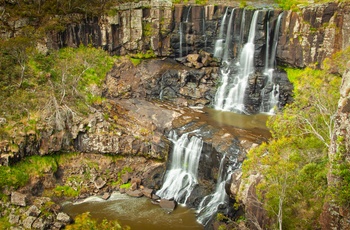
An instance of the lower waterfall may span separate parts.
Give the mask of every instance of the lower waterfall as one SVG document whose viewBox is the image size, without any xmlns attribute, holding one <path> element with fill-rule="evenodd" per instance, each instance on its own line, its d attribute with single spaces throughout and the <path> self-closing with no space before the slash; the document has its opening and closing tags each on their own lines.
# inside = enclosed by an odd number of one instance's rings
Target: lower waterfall
<svg viewBox="0 0 350 230">
<path fill-rule="evenodd" d="M 171 164 L 165 175 L 163 184 L 161 189 L 157 193 L 157 195 L 165 199 L 173 199 L 179 203 L 186 204 L 187 200 L 195 186 L 198 184 L 197 178 L 198 168 L 199 159 L 201 154 L 203 142 L 202 139 L 194 135 L 189 138 L 189 135 L 198 132 L 198 130 L 183 134 L 179 139 L 175 131 L 170 132 L 170 140 L 172 140 L 174 144 L 174 147 L 171 158 Z"/>
<path fill-rule="evenodd" d="M 229 199 L 225 189 L 225 185 L 230 178 L 232 173 L 235 169 L 239 168 L 240 164 L 237 159 L 241 150 L 238 148 L 231 148 L 230 151 L 221 155 L 214 154 L 217 168 L 217 177 L 210 179 L 217 182 L 211 193 L 205 192 L 202 196 L 193 191 L 204 185 L 198 182 L 203 179 L 199 171 L 199 163 L 206 165 L 208 162 L 212 163 L 213 159 L 204 152 L 202 137 L 204 138 L 206 130 L 197 129 L 190 132 L 186 132 L 180 136 L 173 129 L 169 135 L 169 139 L 173 142 L 174 146 L 169 161 L 169 165 L 164 177 L 162 188 L 155 193 L 163 199 L 174 199 L 177 203 L 188 205 L 196 209 L 197 217 L 197 221 L 201 224 L 205 226 L 209 223 L 212 218 L 219 209 L 221 205 L 228 204 Z M 197 197 L 198 202 L 192 206 L 193 197 Z"/>
<path fill-rule="evenodd" d="M 224 170 L 226 155 L 225 153 L 220 162 L 219 173 L 215 191 L 214 193 L 210 194 L 203 198 L 197 209 L 198 217 L 197 219 L 200 224 L 206 225 L 210 220 L 214 213 L 218 211 L 219 206 L 227 202 L 228 202 L 228 197 L 225 190 L 225 185 L 227 181 L 230 177 L 231 175 L 232 167 L 228 167 L 230 168 L 228 170 Z"/>
</svg>

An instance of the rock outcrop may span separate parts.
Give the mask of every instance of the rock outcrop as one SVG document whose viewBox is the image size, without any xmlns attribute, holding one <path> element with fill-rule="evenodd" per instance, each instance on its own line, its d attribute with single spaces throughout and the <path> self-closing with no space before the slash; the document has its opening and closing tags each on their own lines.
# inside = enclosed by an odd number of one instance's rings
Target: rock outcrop
<svg viewBox="0 0 350 230">
<path fill-rule="evenodd" d="M 347 205 L 343 203 L 349 200 L 344 201 L 344 196 L 337 194 L 338 192 L 342 193 L 348 191 L 348 183 L 343 181 L 344 179 L 339 172 L 341 167 L 348 167 L 350 160 L 349 156 L 350 150 L 350 122 L 349 118 L 350 108 L 350 61 L 347 64 L 347 69 L 343 75 L 343 79 L 340 91 L 340 98 L 338 104 L 338 109 L 335 118 L 335 125 L 328 155 L 330 162 L 330 170 L 327 177 L 329 190 L 336 198 L 333 198 L 324 205 L 320 220 L 323 229 L 349 229 L 350 227 L 349 218 L 350 220 L 350 214 Z M 346 186 L 345 190 L 341 186 Z"/>
<path fill-rule="evenodd" d="M 300 12 L 286 11 L 284 13 L 279 42 L 276 56 L 277 60 L 280 64 L 298 67 L 314 66 L 315 67 L 322 67 L 322 63 L 325 58 L 329 57 L 336 52 L 340 51 L 350 45 L 349 35 L 350 33 L 350 25 L 349 21 L 350 13 L 350 5 L 341 3 L 333 3 L 303 7 Z"/>
</svg>

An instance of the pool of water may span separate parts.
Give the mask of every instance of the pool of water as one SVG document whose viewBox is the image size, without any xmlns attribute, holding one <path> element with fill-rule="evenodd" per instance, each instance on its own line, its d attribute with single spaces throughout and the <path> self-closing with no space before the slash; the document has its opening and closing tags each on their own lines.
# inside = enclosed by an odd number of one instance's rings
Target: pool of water
<svg viewBox="0 0 350 230">
<path fill-rule="evenodd" d="M 78 215 L 85 212 L 90 212 L 91 218 L 102 221 L 103 219 L 112 220 L 118 220 L 123 226 L 127 225 L 131 227 L 132 230 L 138 229 L 147 230 L 172 230 L 202 230 L 205 228 L 196 221 L 195 211 L 179 205 L 173 212 L 168 213 L 158 205 L 152 203 L 150 199 L 143 197 L 139 198 L 135 198 L 117 192 L 112 194 L 109 200 L 104 200 L 98 197 L 91 197 L 81 202 L 75 203 L 68 203 L 63 206 L 63 211 L 67 213 L 73 218 Z"/>
</svg>

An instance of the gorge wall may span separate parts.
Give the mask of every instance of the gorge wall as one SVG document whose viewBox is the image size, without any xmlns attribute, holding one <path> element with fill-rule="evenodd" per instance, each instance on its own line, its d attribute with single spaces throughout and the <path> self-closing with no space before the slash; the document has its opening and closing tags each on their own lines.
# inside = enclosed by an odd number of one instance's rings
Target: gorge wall
<svg viewBox="0 0 350 230">
<path fill-rule="evenodd" d="M 113 54 L 124 55 L 122 54 L 144 52 L 151 49 L 159 57 L 165 56 L 174 57 L 184 56 L 190 53 L 197 53 L 202 49 L 212 54 L 215 41 L 218 37 L 220 20 L 225 12 L 226 7 L 222 5 L 216 6 L 212 5 L 200 6 L 173 5 L 164 1 L 140 1 L 142 2 L 125 4 L 115 8 L 115 14 L 97 18 L 85 18 L 81 16 L 73 15 L 78 18 L 77 22 L 68 24 L 66 29 L 62 32 L 52 32 L 48 34 L 45 44 L 48 48 L 58 48 L 66 46 L 77 46 L 90 43 L 96 46 L 102 47 Z M 285 65 L 297 67 L 311 66 L 316 67 L 322 67 L 322 61 L 336 52 L 349 46 L 350 42 L 349 34 L 350 30 L 349 16 L 350 6 L 346 4 L 329 3 L 325 4 L 302 7 L 299 12 L 289 11 L 284 12 L 277 50 L 276 59 L 279 65 Z M 275 17 L 279 14 L 280 10 L 266 10 L 266 15 L 259 19 L 260 25 L 258 29 L 261 37 L 265 36 L 265 29 L 262 22 L 267 19 L 267 14 Z M 241 15 L 244 10 L 247 18 L 252 17 L 252 10 L 237 9 Z M 244 38 L 246 39 L 250 20 L 246 19 Z M 240 29 L 241 20 L 234 20 L 234 28 Z M 256 48 L 264 50 L 264 47 Z"/>
</svg>

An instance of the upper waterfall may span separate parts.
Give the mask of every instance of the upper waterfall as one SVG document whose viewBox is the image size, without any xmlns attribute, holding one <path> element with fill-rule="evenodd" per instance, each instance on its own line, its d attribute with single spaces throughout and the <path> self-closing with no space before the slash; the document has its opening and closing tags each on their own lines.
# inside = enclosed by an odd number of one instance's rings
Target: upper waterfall
<svg viewBox="0 0 350 230">
<path fill-rule="evenodd" d="M 220 84 L 216 92 L 213 105 L 216 110 L 231 111 L 248 114 L 261 112 L 264 113 L 273 113 L 273 108 L 279 104 L 280 88 L 274 72 L 280 25 L 283 14 L 276 15 L 274 11 L 260 10 L 255 10 L 250 18 L 246 10 L 236 14 L 234 8 L 230 11 L 226 9 L 224 16 L 222 18 L 220 29 L 219 36 L 215 43 L 214 56 L 222 60 L 219 72 L 220 76 Z M 228 13 L 230 14 L 226 31 L 226 36 L 223 35 L 223 25 L 226 24 Z M 232 22 L 236 20 L 241 20 L 240 29 L 234 27 Z M 249 31 L 246 32 L 246 21 L 249 22 Z"/>
</svg>

